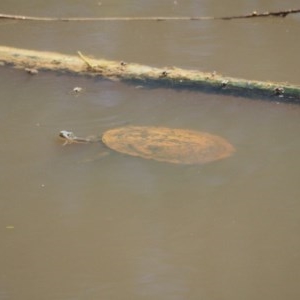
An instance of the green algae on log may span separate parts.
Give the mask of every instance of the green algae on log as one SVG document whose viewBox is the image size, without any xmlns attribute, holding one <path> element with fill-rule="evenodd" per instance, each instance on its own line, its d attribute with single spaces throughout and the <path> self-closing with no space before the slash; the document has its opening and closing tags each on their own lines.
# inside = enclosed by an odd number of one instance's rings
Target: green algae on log
<svg viewBox="0 0 300 300">
<path fill-rule="evenodd" d="M 279 102 L 300 102 L 300 86 L 283 83 L 266 82 L 229 77 L 218 74 L 215 72 L 203 72 L 195 70 L 188 70 L 175 67 L 158 68 L 132 63 L 126 63 L 122 61 L 112 61 L 101 59 L 88 58 L 79 52 L 75 55 L 69 55 L 52 52 L 39 51 L 0 46 L 0 65 L 11 65 L 16 68 L 30 70 L 44 70 L 90 76 L 115 80 L 116 79 L 127 82 L 133 83 L 155 85 L 178 89 L 183 88 L 189 88 L 211 93 L 223 94 L 253 98 L 265 98 Z"/>
</svg>

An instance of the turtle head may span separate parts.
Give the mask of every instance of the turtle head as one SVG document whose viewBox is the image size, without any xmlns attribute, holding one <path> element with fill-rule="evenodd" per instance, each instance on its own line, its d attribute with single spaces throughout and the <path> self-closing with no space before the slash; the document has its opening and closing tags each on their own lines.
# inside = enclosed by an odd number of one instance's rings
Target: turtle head
<svg viewBox="0 0 300 300">
<path fill-rule="evenodd" d="M 61 130 L 63 131 L 60 131 L 59 136 L 60 137 L 67 140 L 71 141 L 76 139 L 76 137 L 74 133 L 70 131 L 65 130 Z"/>
<path fill-rule="evenodd" d="M 65 140 L 65 141 L 64 145 L 68 144 L 77 143 L 86 143 L 95 141 L 99 141 L 91 138 L 87 138 L 81 137 L 76 136 L 72 131 L 63 130 L 59 132 L 59 137 Z"/>
<path fill-rule="evenodd" d="M 70 131 L 62 130 L 61 132 L 60 130 L 59 137 L 65 140 L 64 144 L 63 145 L 74 143 L 76 143 L 78 138 L 76 137 L 74 133 Z"/>
</svg>

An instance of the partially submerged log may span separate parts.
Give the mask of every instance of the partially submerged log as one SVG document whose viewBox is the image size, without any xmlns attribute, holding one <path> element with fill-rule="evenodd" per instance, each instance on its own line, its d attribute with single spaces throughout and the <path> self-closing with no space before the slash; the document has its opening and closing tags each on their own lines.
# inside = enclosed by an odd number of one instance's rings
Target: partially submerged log
<svg viewBox="0 0 300 300">
<path fill-rule="evenodd" d="M 78 55 L 67 55 L 51 52 L 45 52 L 0 46 L 0 64 L 5 65 L 11 65 L 19 69 L 23 69 L 32 74 L 36 74 L 36 70 L 44 70 L 75 74 L 117 80 L 139 84 L 164 86 L 172 88 L 190 88 L 212 93 L 227 94 L 252 98 L 265 98 L 276 101 L 295 102 L 300 102 L 300 86 L 283 83 L 263 82 L 229 77 L 220 75 L 215 72 L 208 73 L 194 70 L 186 70 L 174 67 L 164 68 L 158 68 L 120 61 L 112 61 L 101 59 L 88 58 L 79 52 Z"/>
</svg>

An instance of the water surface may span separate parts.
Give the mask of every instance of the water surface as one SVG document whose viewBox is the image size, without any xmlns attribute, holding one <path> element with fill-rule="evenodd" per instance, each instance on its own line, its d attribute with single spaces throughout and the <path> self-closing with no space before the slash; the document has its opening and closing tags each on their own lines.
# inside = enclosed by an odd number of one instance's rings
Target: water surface
<svg viewBox="0 0 300 300">
<path fill-rule="evenodd" d="M 1 249 L 0 299 L 189 299 L 299 299 L 299 197 L 299 125 L 300 108 L 296 105 L 187 91 L 129 85 L 118 82 L 41 72 L 35 77 L 24 72 L 2 67 L 0 71 L 1 165 L 1 219 L 0 223 Z M 0 27 L 2 45 L 74 53 L 79 50 L 95 56 L 159 66 L 175 66 L 221 72 L 233 76 L 254 79 L 297 82 L 299 68 L 294 68 L 298 55 L 299 16 L 292 16 L 284 19 L 226 22 L 193 22 L 54 24 L 3 22 Z M 230 141 L 238 151 L 231 158 L 209 164 L 188 166 L 168 164 L 128 156 L 108 150 L 101 143 L 63 146 L 57 136 L 60 130 L 71 130 L 82 136 L 99 135 L 109 128 L 126 125 L 161 126 L 197 130 L 219 135 Z M 142 1 L 102 1 L 101 6 L 93 1 L 66 1 L 62 4 L 53 0 L 43 4 L 32 0 L 28 6 L 16 1 L 3 1 L 2 8 L 7 13 L 26 14 L 47 16 L 120 15 L 193 15 L 220 15 L 248 13 L 253 10 L 281 9 L 280 2 L 273 1 L 269 5 L 258 7 L 256 3 L 230 1 L 227 6 L 220 6 L 214 1 L 170 1 L 165 3 Z M 84 89 L 76 95 L 71 90 L 78 85 Z M 287 9 L 297 4 L 289 1 Z"/>
</svg>

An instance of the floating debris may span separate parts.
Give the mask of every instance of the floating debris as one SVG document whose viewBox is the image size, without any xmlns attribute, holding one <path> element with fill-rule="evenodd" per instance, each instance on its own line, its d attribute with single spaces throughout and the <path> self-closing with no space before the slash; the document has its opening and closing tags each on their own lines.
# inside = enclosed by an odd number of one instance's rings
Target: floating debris
<svg viewBox="0 0 300 300">
<path fill-rule="evenodd" d="M 74 87 L 73 90 L 74 93 L 80 93 L 83 89 L 80 87 Z"/>
</svg>

